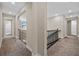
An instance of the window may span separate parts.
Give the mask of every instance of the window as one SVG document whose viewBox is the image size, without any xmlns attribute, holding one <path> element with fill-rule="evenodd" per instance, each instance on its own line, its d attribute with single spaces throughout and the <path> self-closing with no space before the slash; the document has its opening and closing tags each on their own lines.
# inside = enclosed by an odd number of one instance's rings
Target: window
<svg viewBox="0 0 79 59">
<path fill-rule="evenodd" d="M 27 30 L 27 20 L 25 19 L 20 19 L 20 25 L 22 29 Z"/>
</svg>

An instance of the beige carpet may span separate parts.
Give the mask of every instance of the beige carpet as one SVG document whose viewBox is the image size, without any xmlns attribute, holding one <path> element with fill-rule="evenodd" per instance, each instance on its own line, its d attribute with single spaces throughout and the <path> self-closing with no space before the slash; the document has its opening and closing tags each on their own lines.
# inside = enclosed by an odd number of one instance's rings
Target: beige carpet
<svg viewBox="0 0 79 59">
<path fill-rule="evenodd" d="M 25 44 L 19 40 L 17 39 L 3 39 L 2 46 L 0 49 L 0 56 L 30 56 L 31 54 L 31 52 L 27 49 Z"/>
<path fill-rule="evenodd" d="M 61 39 L 51 47 L 48 49 L 48 55 L 51 56 L 79 56 L 79 38 L 78 38 L 74 36 L 70 36 L 70 37 L 62 39 Z"/>
</svg>

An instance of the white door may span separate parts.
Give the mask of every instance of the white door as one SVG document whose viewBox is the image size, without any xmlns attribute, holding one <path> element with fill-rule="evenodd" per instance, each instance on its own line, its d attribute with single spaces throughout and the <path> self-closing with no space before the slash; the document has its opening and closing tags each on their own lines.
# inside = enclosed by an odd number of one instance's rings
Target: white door
<svg viewBox="0 0 79 59">
<path fill-rule="evenodd" d="M 4 37 L 12 36 L 12 21 L 10 20 L 4 20 Z"/>
<path fill-rule="evenodd" d="M 71 23 L 71 35 L 77 35 L 77 21 L 76 20 L 72 20 Z"/>
</svg>

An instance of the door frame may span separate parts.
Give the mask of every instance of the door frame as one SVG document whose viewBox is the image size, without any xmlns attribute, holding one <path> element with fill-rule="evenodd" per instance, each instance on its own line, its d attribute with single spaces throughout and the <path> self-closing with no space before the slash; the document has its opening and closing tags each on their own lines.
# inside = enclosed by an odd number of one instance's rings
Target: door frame
<svg viewBox="0 0 79 59">
<path fill-rule="evenodd" d="M 7 38 L 11 38 L 14 37 L 14 28 L 15 30 L 14 25 L 14 16 L 8 14 L 2 13 L 2 20 L 3 18 L 2 23 L 2 35 L 3 39 Z M 4 29 L 5 29 L 4 26 L 5 28 L 4 21 L 7 19 L 11 19 L 12 23 L 10 24 L 12 24 L 11 27 L 11 31 L 12 33 L 11 34 L 13 35 L 9 36 L 5 36 Z"/>
<path fill-rule="evenodd" d="M 78 35 L 78 22 L 77 24 L 78 17 L 76 16 L 77 17 L 72 17 L 71 19 L 71 17 L 67 19 L 67 35 L 70 36 L 77 36 Z M 71 24 L 70 27 L 70 34 L 68 34 L 68 22 L 70 22 L 70 25 L 72 20 L 76 20 L 76 24 L 77 22 L 76 27 L 76 33 L 77 35 L 72 35 L 71 32 Z M 75 19 L 72 19 L 73 18 Z M 69 19 L 69 20 L 68 21 L 68 19 Z"/>
</svg>

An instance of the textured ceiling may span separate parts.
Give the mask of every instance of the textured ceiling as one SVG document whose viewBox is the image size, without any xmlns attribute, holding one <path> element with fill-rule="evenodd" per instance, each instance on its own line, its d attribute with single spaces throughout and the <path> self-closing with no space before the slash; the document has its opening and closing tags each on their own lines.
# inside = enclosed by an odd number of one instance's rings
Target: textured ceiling
<svg viewBox="0 0 79 59">
<path fill-rule="evenodd" d="M 78 12 L 79 10 L 79 2 L 48 2 L 47 5 L 47 13 L 48 17 L 54 16 L 54 15 L 58 14 L 59 15 L 64 14 L 68 14 L 68 11 L 71 10 L 72 12 L 70 13 Z"/>
<path fill-rule="evenodd" d="M 2 3 L 2 11 L 5 13 L 12 13 L 10 14 L 15 15 L 24 7 L 25 3 L 26 2 L 15 2 L 15 4 L 13 4 L 10 2 L 4 2 L 0 3 L 1 5 Z"/>
<path fill-rule="evenodd" d="M 48 17 L 53 16 L 57 14 L 61 15 L 62 14 L 68 14 L 68 11 L 71 10 L 73 12 L 71 13 L 78 12 L 79 10 L 79 2 L 47 2 L 47 15 Z M 12 2 L 1 2 L 0 4 L 0 8 L 2 6 L 2 9 L 4 13 L 7 13 L 12 12 L 13 15 L 17 15 L 15 14 L 18 13 L 19 10 L 23 8 L 23 6 L 27 3 L 23 2 L 15 2 L 14 6 L 13 4 L 10 3 Z M 3 5 L 1 5 L 1 4 L 2 4 Z"/>
</svg>

